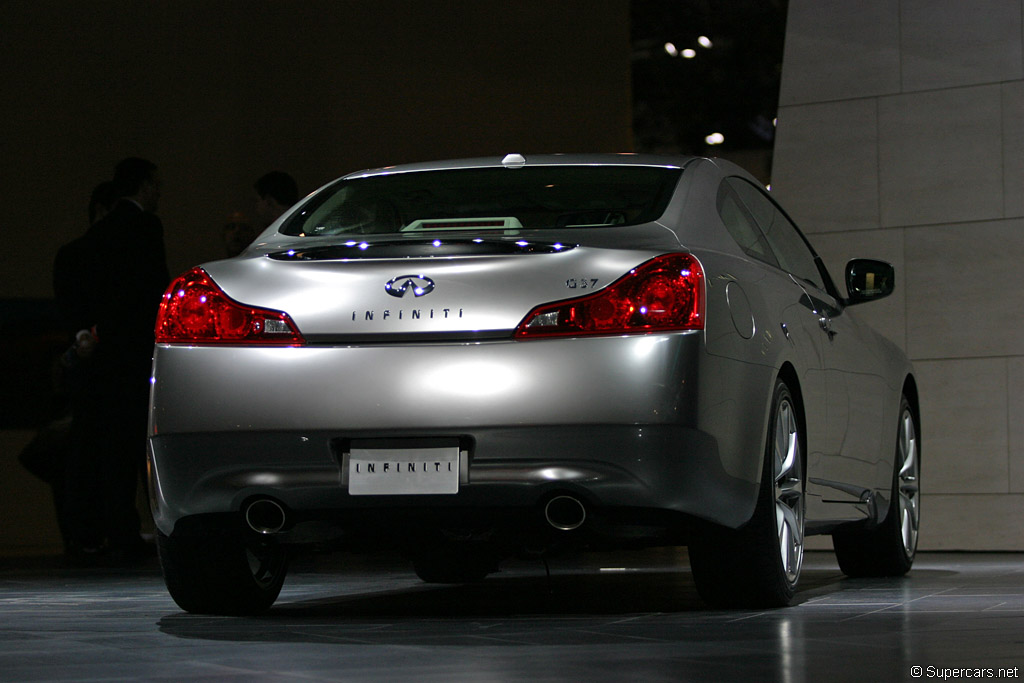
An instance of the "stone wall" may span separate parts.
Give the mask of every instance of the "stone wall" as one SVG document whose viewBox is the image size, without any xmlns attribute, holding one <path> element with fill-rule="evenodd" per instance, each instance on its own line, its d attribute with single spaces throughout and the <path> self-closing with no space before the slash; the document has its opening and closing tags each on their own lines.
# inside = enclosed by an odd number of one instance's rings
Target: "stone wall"
<svg viewBox="0 0 1024 683">
<path fill-rule="evenodd" d="M 1024 180 L 1024 35 L 1021 0 L 790 0 L 771 188 L 818 249 L 834 275 L 841 275 L 846 259 L 871 255 L 891 261 L 897 268 L 897 292 L 892 298 L 857 311 L 907 350 L 916 366 L 922 396 L 923 470 L 922 549 L 1024 550 Z"/>
</svg>

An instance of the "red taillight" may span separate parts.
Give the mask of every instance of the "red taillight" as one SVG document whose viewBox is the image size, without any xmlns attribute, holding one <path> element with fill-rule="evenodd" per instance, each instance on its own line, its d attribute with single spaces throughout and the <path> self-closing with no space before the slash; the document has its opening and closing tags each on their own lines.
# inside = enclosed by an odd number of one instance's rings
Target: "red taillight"
<svg viewBox="0 0 1024 683">
<path fill-rule="evenodd" d="M 194 268 L 174 280 L 164 294 L 159 309 L 155 331 L 156 343 L 290 345 L 304 344 L 304 339 L 289 316 L 283 312 L 247 306 L 231 300 L 201 268 Z"/>
<path fill-rule="evenodd" d="M 517 328 L 515 335 L 518 339 L 544 337 L 621 334 L 703 329 L 703 271 L 698 261 L 690 254 L 667 254 L 647 261 L 601 291 L 588 296 L 543 305 L 532 310 Z"/>
</svg>

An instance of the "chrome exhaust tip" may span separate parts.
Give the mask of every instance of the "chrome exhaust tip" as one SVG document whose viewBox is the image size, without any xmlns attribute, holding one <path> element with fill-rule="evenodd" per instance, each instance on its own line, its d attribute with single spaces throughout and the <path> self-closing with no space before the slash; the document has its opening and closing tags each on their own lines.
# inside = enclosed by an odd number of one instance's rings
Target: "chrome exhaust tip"
<svg viewBox="0 0 1024 683">
<path fill-rule="evenodd" d="M 260 534 L 273 534 L 279 532 L 284 528 L 286 521 L 286 514 L 284 508 L 274 500 L 266 498 L 253 501 L 245 507 L 245 520 L 250 528 Z"/>
<path fill-rule="evenodd" d="M 544 508 L 545 519 L 553 528 L 563 531 L 572 531 L 583 525 L 586 519 L 586 508 L 580 500 L 572 496 L 562 495 L 554 497 L 547 502 Z"/>
</svg>

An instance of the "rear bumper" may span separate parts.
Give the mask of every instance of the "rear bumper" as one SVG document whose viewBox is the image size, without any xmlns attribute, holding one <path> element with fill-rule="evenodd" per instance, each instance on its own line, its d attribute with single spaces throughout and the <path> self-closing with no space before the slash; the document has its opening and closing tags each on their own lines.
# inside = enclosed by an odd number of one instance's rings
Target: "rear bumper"
<svg viewBox="0 0 1024 683">
<path fill-rule="evenodd" d="M 638 508 L 667 511 L 736 528 L 750 518 L 757 495 L 756 466 L 746 476 L 723 461 L 718 438 L 701 428 L 697 406 L 701 345 L 699 334 L 543 342 L 500 342 L 398 346 L 265 349 L 158 347 L 155 358 L 150 441 L 150 482 L 156 525 L 170 535 L 181 520 L 225 513 L 239 514 L 248 501 L 265 496 L 279 502 L 297 519 L 326 519 L 362 510 L 414 515 L 425 508 L 458 513 L 500 508 L 530 516 L 552 496 L 568 492 L 595 510 Z M 350 496 L 343 475 L 343 455 L 348 439 L 457 437 L 467 459 L 456 495 Z"/>
<path fill-rule="evenodd" d="M 756 485 L 730 476 L 721 467 L 715 442 L 706 435 L 691 429 L 661 426 L 578 425 L 481 429 L 456 435 L 469 446 L 469 463 L 455 495 L 352 496 L 343 481 L 342 453 L 345 436 L 362 437 L 362 432 L 342 436 L 338 433 L 204 434 L 161 436 L 150 439 L 151 490 L 157 527 L 169 535 L 178 520 L 191 516 L 225 512 L 240 512 L 248 501 L 259 498 L 274 498 L 299 519 L 328 519 L 343 510 L 438 508 L 476 510 L 488 508 L 519 509 L 530 515 L 554 495 L 571 494 L 592 509 L 645 508 L 672 511 L 734 527 L 749 519 L 750 502 L 756 495 Z M 440 431 L 416 436 L 442 436 Z"/>
</svg>

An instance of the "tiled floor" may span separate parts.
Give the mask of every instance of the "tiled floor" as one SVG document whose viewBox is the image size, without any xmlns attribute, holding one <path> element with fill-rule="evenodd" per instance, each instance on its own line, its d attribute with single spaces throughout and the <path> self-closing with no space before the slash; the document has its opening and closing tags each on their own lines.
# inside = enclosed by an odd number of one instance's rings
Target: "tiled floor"
<svg viewBox="0 0 1024 683">
<path fill-rule="evenodd" d="M 23 681 L 513 681 L 892 681 L 1021 678 L 1024 667 L 1024 554 L 921 554 L 910 576 L 899 580 L 851 580 L 843 578 L 830 553 L 810 553 L 796 606 L 774 611 L 708 611 L 695 594 L 684 551 L 654 550 L 633 553 L 595 554 L 551 561 L 549 579 L 541 562 L 514 561 L 483 584 L 441 588 L 420 583 L 404 563 L 386 558 L 357 558 L 348 564 L 343 556 L 307 559 L 294 569 L 274 610 L 262 618 L 203 618 L 180 612 L 165 593 L 156 564 L 136 570 L 65 569 L 53 562 L 0 562 L 0 682 Z"/>
</svg>

